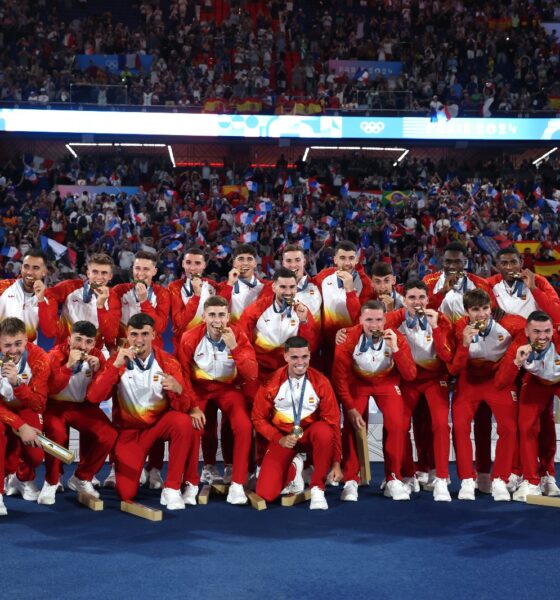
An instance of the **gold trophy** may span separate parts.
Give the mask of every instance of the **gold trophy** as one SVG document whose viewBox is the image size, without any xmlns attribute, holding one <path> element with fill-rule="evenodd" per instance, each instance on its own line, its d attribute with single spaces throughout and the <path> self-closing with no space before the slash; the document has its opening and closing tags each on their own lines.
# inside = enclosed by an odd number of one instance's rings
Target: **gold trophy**
<svg viewBox="0 0 560 600">
<path fill-rule="evenodd" d="M 37 441 L 43 450 L 66 464 L 71 464 L 74 459 L 74 452 L 62 446 L 51 440 L 42 434 L 37 434 Z"/>
</svg>

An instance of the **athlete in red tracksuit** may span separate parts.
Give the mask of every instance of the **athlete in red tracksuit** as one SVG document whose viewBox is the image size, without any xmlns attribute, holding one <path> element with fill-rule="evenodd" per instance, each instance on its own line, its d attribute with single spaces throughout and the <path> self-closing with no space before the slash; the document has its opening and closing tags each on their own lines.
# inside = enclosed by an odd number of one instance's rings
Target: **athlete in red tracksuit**
<svg viewBox="0 0 560 600">
<path fill-rule="evenodd" d="M 401 480 L 405 433 L 409 430 L 405 426 L 403 399 L 400 388 L 401 377 L 411 382 L 416 378 L 417 369 L 405 336 L 385 325 L 385 305 L 379 301 L 370 300 L 362 306 L 359 325 L 346 329 L 346 339 L 336 347 L 332 373 L 333 386 L 344 409 L 343 447 L 345 487 L 342 496 L 343 500 L 356 501 L 358 495 L 359 465 L 354 434 L 357 430 L 368 425 L 368 397 L 373 396 L 382 413 L 386 437 L 384 446 L 385 458 L 386 495 L 396 500 L 409 499 L 409 489 Z"/>
<path fill-rule="evenodd" d="M 496 448 L 496 457 L 492 472 L 492 495 L 496 501 L 511 500 L 506 484 L 512 469 L 516 446 L 517 432 L 517 393 L 514 385 L 503 389 L 497 389 L 494 380 L 500 361 L 515 337 L 525 327 L 525 321 L 520 317 L 507 315 L 498 321 L 493 320 L 490 296 L 482 290 L 477 289 L 464 293 L 464 304 L 467 316 L 456 322 L 454 329 L 456 348 L 453 360 L 448 367 L 451 374 L 457 376 L 456 392 L 453 399 L 453 430 L 458 474 L 462 482 L 459 499 L 475 500 L 475 473 L 472 463 L 471 423 L 478 407 L 482 401 L 487 403 L 496 419 L 499 437 Z"/>
<path fill-rule="evenodd" d="M 157 271 L 157 256 L 151 252 L 139 251 L 135 256 L 132 271 L 134 283 L 125 283 L 114 286 L 113 291 L 120 301 L 122 306 L 120 320 L 119 338 L 124 339 L 126 335 L 127 323 L 132 316 L 139 313 L 147 314 L 154 320 L 156 336 L 155 343 L 158 347 L 163 347 L 163 341 L 162 336 L 167 327 L 171 303 L 169 291 L 158 284 L 152 283 Z"/>
<path fill-rule="evenodd" d="M 216 283 L 209 279 L 201 277 L 207 265 L 204 254 L 200 248 L 192 248 L 186 251 L 182 263 L 185 276 L 172 282 L 168 286 L 171 304 L 171 318 L 174 338 L 173 343 L 177 348 L 183 334 L 201 323 L 203 319 L 203 309 L 205 301 L 216 294 Z"/>
<path fill-rule="evenodd" d="M 442 272 L 426 275 L 423 280 L 428 285 L 429 299 L 428 307 L 443 313 L 453 323 L 465 315 L 463 304 L 463 296 L 465 292 L 474 289 L 481 289 L 489 293 L 493 307 L 495 303 L 490 287 L 484 278 L 466 272 L 467 258 L 467 250 L 460 242 L 451 242 L 444 249 L 442 260 Z M 490 492 L 491 480 L 489 475 L 491 467 L 491 444 L 492 414 L 486 403 L 481 403 L 475 417 L 474 431 L 476 444 L 477 482 L 481 489 Z M 431 442 L 429 438 L 429 429 L 424 427 L 420 430 L 414 429 L 421 436 L 416 440 L 419 448 L 419 464 L 421 470 L 425 470 L 427 460 L 423 460 L 425 446 L 431 447 Z"/>
<path fill-rule="evenodd" d="M 47 336 L 52 337 L 56 336 L 55 344 L 64 344 L 71 333 L 72 325 L 77 321 L 90 321 L 97 329 L 97 336 L 96 347 L 110 349 L 116 345 L 121 307 L 119 299 L 108 285 L 113 275 L 113 261 L 109 256 L 102 254 L 94 254 L 89 257 L 87 264 L 87 280 L 76 279 L 63 281 L 53 287 L 47 289 L 46 296 L 49 302 L 47 306 L 39 306 L 49 312 L 49 318 L 45 319 L 43 327 Z M 62 306 L 60 320 L 58 316 L 58 305 Z"/>
<path fill-rule="evenodd" d="M 548 314 L 542 311 L 534 311 L 528 316 L 525 331 L 518 334 L 505 355 L 496 378 L 496 386 L 507 387 L 514 383 L 521 368 L 525 371 L 519 399 L 519 442 L 521 466 L 523 481 L 513 495 L 513 500 L 526 501 L 527 495 L 560 495 L 560 490 L 555 482 L 554 452 L 543 453 L 539 443 L 539 436 L 543 415 L 552 412 L 554 396 L 560 394 L 560 337 L 554 330 L 554 325 Z"/>
<path fill-rule="evenodd" d="M 372 274 L 371 280 L 373 291 L 372 296 L 368 299 L 381 300 L 385 305 L 388 313 L 394 310 L 401 309 L 404 305 L 404 300 L 401 287 L 399 285 L 399 291 L 395 288 L 396 279 L 393 273 L 392 265 L 386 262 L 379 262 L 373 264 L 371 272 Z"/>
<path fill-rule="evenodd" d="M 335 349 L 335 335 L 339 329 L 352 326 L 359 318 L 361 304 L 371 298 L 373 291 L 371 281 L 359 263 L 356 246 L 352 242 L 342 241 L 335 248 L 333 260 L 335 267 L 323 269 L 314 279 L 315 283 L 319 289 L 323 299 L 322 314 L 322 324 L 323 330 L 321 342 L 321 349 L 325 373 L 330 373 Z"/>
<path fill-rule="evenodd" d="M 49 366 L 46 353 L 36 345 L 28 342 L 25 324 L 22 320 L 10 316 L 0 324 L 0 348 L 2 363 L 0 376 L 0 495 L 4 489 L 4 474 L 7 478 L 5 492 L 7 496 L 20 493 L 25 500 L 33 501 L 37 499 L 39 492 L 34 482 L 36 467 L 41 464 L 44 455 L 42 449 L 37 446 L 32 430 L 42 431 L 41 416 L 44 411 L 47 395 L 47 382 L 49 375 Z M 21 440 L 11 429 L 21 432 L 25 437 Z"/>
<path fill-rule="evenodd" d="M 52 316 L 48 310 L 49 299 L 45 297 L 46 288 L 43 280 L 47 273 L 47 258 L 41 250 L 31 248 L 24 257 L 21 270 L 21 278 L 13 280 L 0 280 L 0 322 L 8 317 L 16 317 L 25 322 L 28 339 L 31 343 L 36 341 L 39 327 L 44 335 L 49 338 L 49 327 Z"/>
<path fill-rule="evenodd" d="M 273 373 L 267 385 L 261 386 L 255 398 L 252 414 L 253 421 L 256 431 L 268 440 L 268 446 L 258 478 L 256 492 L 268 501 L 273 501 L 290 482 L 297 483 L 299 487 L 293 491 L 303 491 L 302 469 L 304 463 L 298 455 L 301 451 L 311 453 L 314 468 L 311 483 L 311 500 L 310 509 L 328 509 L 324 494 L 325 482 L 330 469 L 332 481 L 339 481 L 342 476 L 340 469 L 341 448 L 340 429 L 340 413 L 337 401 L 330 383 L 324 375 L 309 366 L 311 354 L 308 342 L 299 335 L 287 339 L 285 346 L 285 366 Z"/>
<path fill-rule="evenodd" d="M 122 348 L 109 359 L 88 390 L 86 400 L 98 404 L 114 392 L 114 423 L 119 433 L 115 449 L 116 477 L 116 488 L 121 500 L 132 501 L 136 495 L 143 466 L 150 448 L 158 441 L 169 441 L 169 458 L 167 476 L 162 492 L 160 502 L 172 510 L 186 508 L 181 495 L 181 485 L 185 463 L 194 439 L 192 420 L 187 412 L 191 406 L 179 363 L 172 356 L 153 344 L 156 334 L 153 320 L 148 314 L 139 313 L 130 318 L 127 329 L 128 348 Z"/>
<path fill-rule="evenodd" d="M 247 500 L 243 487 L 247 480 L 249 457 L 252 440 L 252 427 L 247 401 L 240 387 L 247 382 L 256 382 L 258 377 L 258 366 L 254 351 L 246 336 L 234 327 L 228 327 L 229 312 L 226 299 L 215 295 L 205 302 L 202 323 L 184 334 L 179 345 L 177 356 L 182 367 L 187 391 L 193 405 L 203 412 L 195 416 L 191 411 L 195 431 L 194 448 L 198 449 L 205 422 L 204 414 L 208 404 L 212 403 L 219 407 L 231 425 L 234 439 L 232 479 L 227 501 L 233 504 L 245 504 Z M 190 453 L 184 477 L 187 487 L 192 487 L 191 496 L 194 504 L 198 487 L 198 451 Z"/>
<path fill-rule="evenodd" d="M 294 272 L 282 267 L 275 272 L 272 285 L 274 296 L 266 295 L 260 298 L 245 310 L 239 322 L 239 327 L 245 334 L 254 347 L 259 367 L 259 379 L 261 384 L 265 385 L 273 372 L 284 364 L 284 344 L 288 338 L 298 335 L 306 339 L 312 353 L 318 348 L 320 334 L 319 325 L 315 320 L 310 310 L 302 302 L 296 302 L 292 307 L 288 303 L 295 298 L 297 290 L 297 281 Z"/>
<path fill-rule="evenodd" d="M 80 433 L 80 438 L 89 442 L 82 445 L 79 465 L 67 484 L 71 489 L 99 497 L 91 482 L 94 476 L 102 466 L 106 457 L 112 449 L 118 434 L 100 407 L 86 401 L 86 394 L 95 374 L 105 363 L 105 358 L 99 349 L 95 348 L 96 330 L 94 325 L 86 321 L 77 321 L 72 328 L 72 333 L 67 343 L 56 346 L 48 353 L 50 368 L 47 406 L 43 419 L 45 435 L 62 446 L 68 446 L 68 428 L 72 427 Z M 45 457 L 46 467 L 45 482 L 38 498 L 38 504 L 55 504 L 55 497 L 60 475 L 60 460 L 47 453 Z"/>
<path fill-rule="evenodd" d="M 556 291 L 544 276 L 537 275 L 528 269 L 522 269 L 522 259 L 517 249 L 512 246 L 500 250 L 496 253 L 495 261 L 499 274 L 490 277 L 487 281 L 500 308 L 508 314 L 514 314 L 526 318 L 535 310 L 545 311 L 551 318 L 556 328 L 560 325 L 560 300 Z M 539 455 L 543 460 L 548 457 L 547 463 L 553 462 L 557 447 L 555 423 L 552 403 L 547 410 L 542 412 L 539 435 Z M 523 481 L 520 475 L 511 475 L 509 484 L 510 490 L 514 491 Z M 542 475 L 546 476 L 546 467 Z"/>
<path fill-rule="evenodd" d="M 408 431 L 415 408 L 422 397 L 426 399 L 430 411 L 434 445 L 433 453 L 435 458 L 436 476 L 434 483 L 434 499 L 438 501 L 451 501 L 447 486 L 447 479 L 449 475 L 450 430 L 449 423 L 449 379 L 446 365 L 453 357 L 452 327 L 450 321 L 442 314 L 427 308 L 428 298 L 427 285 L 421 281 L 411 281 L 404 284 L 404 300 L 405 308 L 388 313 L 386 317 L 386 327 L 397 330 L 405 336 L 417 367 L 417 375 L 415 381 L 402 381 L 401 386 L 404 404 L 406 434 L 403 473 L 404 480 L 413 482 L 415 475 L 411 441 Z"/>
</svg>

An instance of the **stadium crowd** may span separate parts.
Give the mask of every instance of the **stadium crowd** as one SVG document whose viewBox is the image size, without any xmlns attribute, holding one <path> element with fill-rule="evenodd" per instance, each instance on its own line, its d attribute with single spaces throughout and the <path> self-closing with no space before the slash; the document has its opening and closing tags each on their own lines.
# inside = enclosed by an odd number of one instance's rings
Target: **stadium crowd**
<svg viewBox="0 0 560 600">
<path fill-rule="evenodd" d="M 3 0 L 0 6 L 1 65 L 0 100 L 8 102 L 122 104 L 153 106 L 200 107 L 209 112 L 241 112 L 314 113 L 332 109 L 395 109 L 427 112 L 436 107 L 449 107 L 449 115 L 523 114 L 558 108 L 560 90 L 559 41 L 555 32 L 548 34 L 541 23 L 558 19 L 559 10 L 554 0 L 501 2 L 438 0 L 324 0 L 310 3 L 299 0 L 239 1 L 135 0 L 120 8 L 111 2 Z M 381 62 L 381 70 L 372 72 L 356 64 L 348 73 L 332 68 L 331 60 Z M 110 68 L 91 61 L 79 62 L 77 56 L 116 55 L 119 63 Z M 402 67 L 388 75 L 382 64 L 399 63 Z M 140 58 L 153 57 L 149 66 L 142 66 Z"/>
<path fill-rule="evenodd" d="M 299 160 L 290 166 L 282 155 L 274 168 L 195 167 L 174 171 L 170 164 L 152 159 L 112 157 L 44 161 L 36 169 L 9 161 L 0 175 L 3 261 L 2 276 L 8 278 L 19 272 L 21 257 L 42 236 L 70 249 L 73 260 L 58 265 L 49 276 L 53 282 L 83 272 L 87 252 L 107 252 L 127 276 L 136 250 L 156 251 L 160 259 L 159 276 L 165 284 L 180 275 L 181 250 L 197 244 L 209 252 L 208 272 L 218 281 L 226 277 L 229 267 L 225 259 L 239 243 L 254 243 L 258 250 L 258 273 L 268 278 L 279 264 L 284 245 L 297 242 L 308 253 L 310 275 L 331 264 L 334 245 L 341 240 L 350 240 L 360 248 L 367 271 L 376 260 L 390 261 L 400 283 L 438 269 L 442 248 L 455 239 L 468 247 L 469 256 L 468 270 L 483 277 L 494 273 L 492 257 L 499 248 L 523 240 L 543 242 L 536 253 L 530 251 L 525 263 L 556 261 L 554 248 L 559 232 L 558 209 L 560 199 L 557 158 L 553 157 L 537 170 L 529 163 L 516 170 L 505 156 L 475 167 L 451 161 L 403 160 L 396 168 L 391 160 L 373 160 L 357 152 L 352 158 Z M 78 185 L 133 187 L 134 193 L 60 193 L 57 186 Z M 558 286 L 558 275 L 550 268 L 545 274 Z M 22 160 L 32 165 L 33 156 Z"/>
</svg>

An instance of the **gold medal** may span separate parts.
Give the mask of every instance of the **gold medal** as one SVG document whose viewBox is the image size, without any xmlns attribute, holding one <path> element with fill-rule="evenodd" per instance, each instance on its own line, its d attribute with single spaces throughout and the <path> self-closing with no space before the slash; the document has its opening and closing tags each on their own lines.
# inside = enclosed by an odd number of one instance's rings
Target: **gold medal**
<svg viewBox="0 0 560 600">
<path fill-rule="evenodd" d="M 302 427 L 298 425 L 294 425 L 294 426 L 291 431 L 291 435 L 295 436 L 297 439 L 301 439 L 304 435 L 304 431 Z"/>
</svg>

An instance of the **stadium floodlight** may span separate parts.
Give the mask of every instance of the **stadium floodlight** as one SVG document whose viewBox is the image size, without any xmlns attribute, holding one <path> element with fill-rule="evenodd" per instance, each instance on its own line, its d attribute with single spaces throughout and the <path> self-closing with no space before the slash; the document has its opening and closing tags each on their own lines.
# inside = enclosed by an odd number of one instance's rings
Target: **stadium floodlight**
<svg viewBox="0 0 560 600">
<path fill-rule="evenodd" d="M 535 160 L 534 160 L 532 164 L 536 166 L 540 166 L 538 165 L 559 148 L 555 147 L 554 147 Z"/>
</svg>

